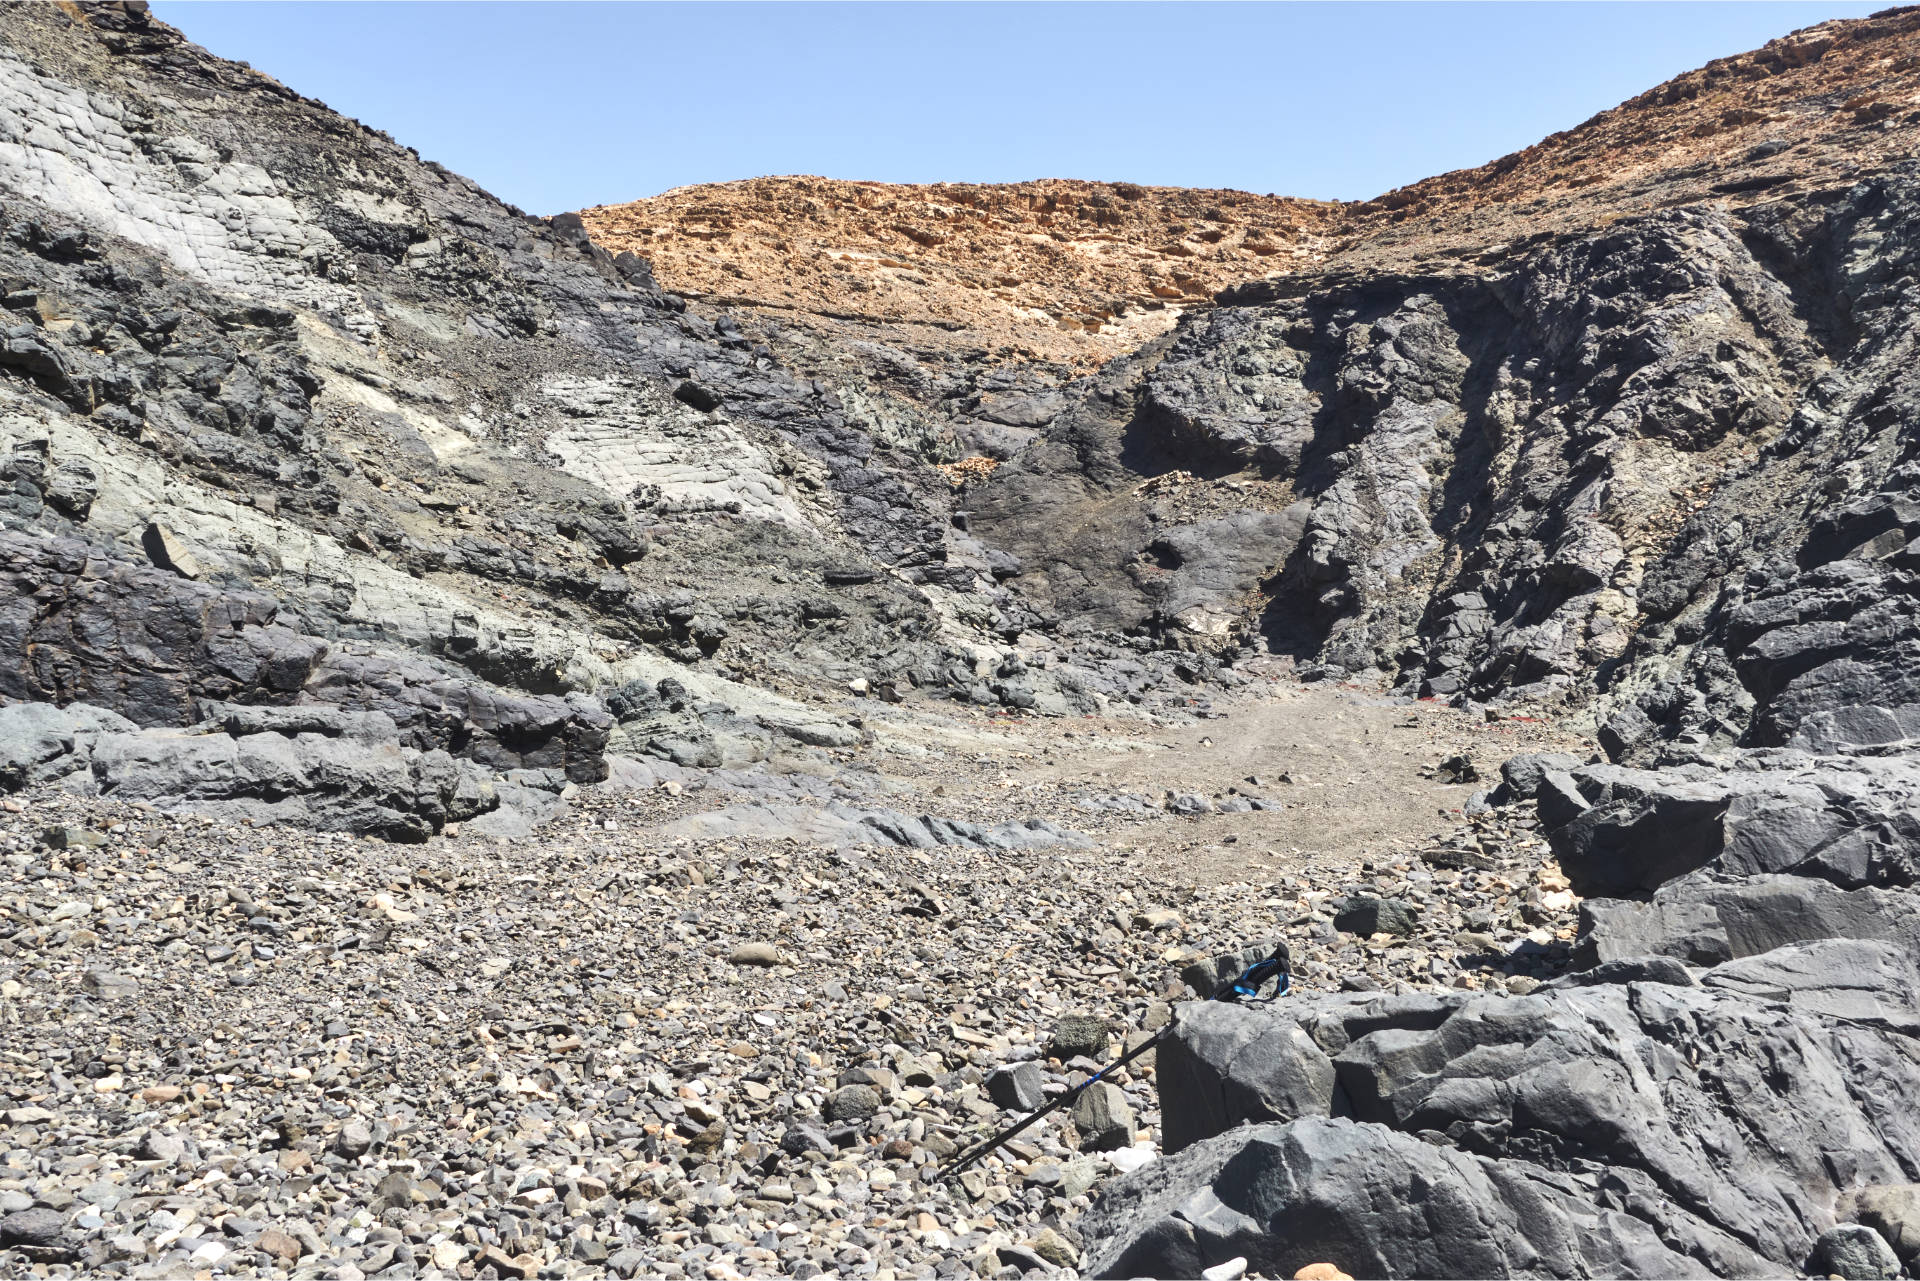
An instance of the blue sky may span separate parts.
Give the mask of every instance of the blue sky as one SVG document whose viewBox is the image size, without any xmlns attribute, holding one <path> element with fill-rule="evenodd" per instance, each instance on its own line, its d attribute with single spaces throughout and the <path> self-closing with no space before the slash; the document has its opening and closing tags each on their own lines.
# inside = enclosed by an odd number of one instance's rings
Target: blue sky
<svg viewBox="0 0 1920 1281">
<path fill-rule="evenodd" d="M 153 12 L 218 54 L 247 62 L 538 213 L 623 201 L 685 184 L 786 173 L 907 182 L 1074 177 L 1360 200 L 1440 171 L 1480 164 L 1579 122 L 1675 74 L 1826 18 L 1864 16 L 1882 3 L 1464 4 L 933 4 L 347 3 L 157 0 Z"/>
</svg>

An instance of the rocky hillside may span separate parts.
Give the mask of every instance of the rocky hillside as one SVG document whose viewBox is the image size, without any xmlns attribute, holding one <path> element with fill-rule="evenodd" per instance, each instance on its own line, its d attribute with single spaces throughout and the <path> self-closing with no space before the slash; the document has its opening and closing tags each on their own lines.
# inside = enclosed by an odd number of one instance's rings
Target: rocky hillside
<svg viewBox="0 0 1920 1281">
<path fill-rule="evenodd" d="M 1920 396 L 1917 392 L 1920 10 L 1820 26 L 1690 74 L 1518 155 L 1354 206 L 1072 182 L 916 189 L 772 178 L 552 219 L 534 217 L 119 1 L 7 7 L 0 31 L 0 940 L 1 1270 L 351 1276 L 1274 1276 L 1892 1275 L 1920 1264 L 1915 885 L 1920 876 Z M 1161 1048 L 956 1179 L 941 1160 L 1088 1076 L 1147 1029 Z M 1240 966 L 1284 941 L 1297 987 L 1271 1005 L 1206 1002 Z"/>
<path fill-rule="evenodd" d="M 942 184 L 920 186 L 783 176 L 685 188 L 631 203 L 583 210 L 580 216 L 598 244 L 650 258 L 660 283 L 679 294 L 750 307 L 848 339 L 864 327 L 917 336 L 920 343 L 954 345 L 1000 362 L 1050 359 L 1083 370 L 1125 353 L 1169 329 L 1183 310 L 1232 283 L 1319 258 L 1340 217 L 1338 205 L 1238 192 L 1057 180 L 992 185 Z"/>
<path fill-rule="evenodd" d="M 316 707 L 391 719 L 397 751 L 451 754 L 459 769 L 414 761 L 409 796 L 384 808 L 376 830 L 413 836 L 527 792 L 603 777 L 608 748 L 715 763 L 857 744 L 847 713 L 810 704 L 860 678 L 892 690 L 939 689 L 1058 712 L 1173 681 L 1172 662 L 1146 654 L 1146 684 L 1041 658 L 1055 673 L 1023 679 L 1006 646 L 1030 617 L 1000 585 L 1019 565 L 977 543 L 951 515 L 951 431 L 864 377 L 837 384 L 799 375 L 725 311 L 697 310 L 656 284 L 644 260 L 601 250 L 575 218 L 530 219 L 395 143 L 247 69 L 214 59 L 134 6 L 79 9 L 14 8 L 0 44 L 0 263 L 10 317 L 0 358 L 0 441 L 8 483 L 0 692 L 12 699 L 83 700 L 149 731 L 207 724 L 215 706 Z M 230 800 L 265 813 L 288 784 L 237 763 Z"/>
<path fill-rule="evenodd" d="M 1781 717 L 1764 709 L 1792 683 L 1826 679 L 1744 658 L 1761 640 L 1747 596 L 1794 592 L 1793 581 L 1898 523 L 1859 514 L 1901 502 L 1903 347 L 1912 325 L 1901 263 L 1915 181 L 1912 123 L 1849 103 L 1865 92 L 1890 93 L 1919 39 L 1920 17 L 1905 11 L 1859 24 L 1831 24 L 1676 82 L 1506 163 L 1433 181 L 1421 213 L 1309 269 L 1231 288 L 1164 339 L 1106 367 L 1037 444 L 967 494 L 975 530 L 1026 560 L 1025 590 L 1071 624 L 1221 635 L 1247 627 L 1274 648 L 1431 695 L 1603 698 L 1609 716 L 1633 702 L 1671 735 L 1784 743 L 1811 708 Z M 1575 197 L 1548 191 L 1517 210 L 1500 199 L 1512 166 L 1546 166 L 1548 153 L 1593 161 L 1603 139 L 1619 158 L 1658 152 L 1682 163 Z M 1774 144 L 1734 148 L 1726 165 L 1705 172 L 1682 108 L 1707 102 L 1724 117 L 1721 83 L 1762 84 Z M 1441 252 L 1470 213 L 1432 198 L 1456 190 L 1503 242 L 1463 259 Z M 1794 69 L 1813 49 L 1839 58 L 1831 79 Z M 1848 155 L 1843 172 L 1820 157 Z"/>
</svg>

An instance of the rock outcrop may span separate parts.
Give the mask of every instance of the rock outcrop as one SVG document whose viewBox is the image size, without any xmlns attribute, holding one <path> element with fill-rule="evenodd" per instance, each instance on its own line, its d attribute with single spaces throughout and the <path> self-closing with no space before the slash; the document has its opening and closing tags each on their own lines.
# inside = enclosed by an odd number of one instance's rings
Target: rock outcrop
<svg viewBox="0 0 1920 1281">
<path fill-rule="evenodd" d="M 69 793 L 193 811 L 219 819 L 368 834 L 400 842 L 420 842 L 446 826 L 494 810 L 499 803 L 491 773 L 437 749 L 423 750 L 404 744 L 395 722 L 378 712 L 207 704 L 208 721 L 185 729 L 143 729 L 124 717 L 86 704 L 19 703 L 0 708 L 0 786 L 13 790 L 53 782 Z"/>
<path fill-rule="evenodd" d="M 1267 1008 L 1208 1005 L 1186 1012 L 1158 1056 L 1167 1150 L 1175 1155 L 1118 1185 L 1099 1206 L 1090 1233 L 1103 1241 L 1095 1274 L 1187 1276 L 1240 1255 L 1271 1276 L 1329 1257 L 1356 1275 L 1509 1276 L 1762 1276 L 1803 1267 L 1858 1192 L 1907 1182 L 1920 1156 L 1920 1136 L 1901 1101 L 1920 1086 L 1912 952 L 1900 943 L 1830 938 L 1775 948 L 1705 970 L 1615 962 L 1610 972 L 1530 994 L 1310 997 Z"/>
<path fill-rule="evenodd" d="M 1920 1164 L 1920 1134 L 1905 1103 L 1920 1086 L 1920 1007 L 1915 1001 L 1920 902 L 1913 889 L 1910 761 L 1764 750 L 1710 762 L 1642 770 L 1530 756 L 1509 764 L 1506 787 L 1531 792 L 1561 869 L 1584 899 L 1573 971 L 1537 990 L 1405 995 L 1304 995 L 1259 1008 L 1208 1003 L 1177 1012 L 1173 1036 L 1157 1052 L 1166 1159 L 1115 1187 L 1095 1210 L 1096 1275 L 1191 1275 L 1239 1255 L 1272 1276 L 1329 1257 L 1357 1275 L 1514 1276 L 1763 1276 L 1804 1269 L 1874 1267 L 1874 1228 L 1859 1217 L 1906 1186 Z"/>
<path fill-rule="evenodd" d="M 1224 286 L 1319 259 L 1340 223 L 1340 205 L 1242 192 L 1049 179 L 1022 183 L 902 185 L 792 175 L 684 188 L 630 203 L 582 210 L 579 217 L 598 244 L 649 260 L 655 281 L 677 293 L 756 308 L 845 337 L 863 327 L 908 343 L 970 348 L 1001 363 L 1046 361 L 1087 370 L 1170 329 L 1186 307 L 1207 302 Z M 971 408 L 983 418 L 1012 426 L 1038 427 L 1050 416 L 1045 400 L 984 390 Z"/>
<path fill-rule="evenodd" d="M 877 389 L 865 370 L 825 380 L 803 368 L 818 339 L 748 334 L 730 314 L 663 291 L 642 261 L 595 245 L 577 217 L 533 218 L 260 74 L 209 56 L 135 4 L 9 8 L 0 53 L 0 577 L 0 698 L 109 708 L 147 729 L 198 725 L 206 704 L 315 705 L 388 716 L 408 750 L 445 752 L 490 771 L 555 770 L 577 784 L 605 776 L 608 745 L 671 757 L 711 727 L 626 736 L 603 704 L 620 689 L 676 682 L 694 718 L 721 706 L 759 752 L 843 750 L 860 742 L 841 717 L 806 705 L 853 680 L 1048 714 L 1157 696 L 1184 706 L 1188 679 L 1155 658 L 1119 677 L 1021 658 L 1019 635 L 1048 621 L 1014 599 L 1017 560 L 967 535 L 939 461 L 956 456 L 951 433 L 909 396 Z M 1046 416 L 1004 388 L 980 413 L 997 431 L 1031 432 Z"/>
<path fill-rule="evenodd" d="M 209 1055 L 207 1089 L 244 1079 L 229 1027 L 143 953 L 131 973 L 73 968 L 88 949 L 156 948 L 169 963 L 242 954 L 199 928 L 218 914 L 247 946 L 234 988 L 263 979 L 305 1021 L 338 985 L 413 1029 L 374 1037 L 323 1017 L 245 1067 L 274 1099 L 201 1116 L 201 1094 L 159 1087 L 183 1127 L 305 1203 L 377 1183 L 329 1238 L 297 1239 L 222 1208 L 222 1234 L 289 1264 L 554 1272 L 757 1264 L 877 1269 L 902 1223 L 909 1267 L 1076 1267 L 1100 1275 L 1870 1275 L 1913 1264 L 1920 1173 L 1920 10 L 1822 25 L 1711 65 L 1504 160 L 1353 206 L 1077 181 L 907 190 L 813 179 L 754 180 L 550 219 L 526 216 L 412 151 L 239 64 L 221 62 L 128 1 L 8 6 L 0 26 L 0 779 L 11 899 L 3 997 L 40 1049 L 4 1120 L 62 1178 L 101 1170 L 96 1134 L 144 1178 L 186 1141 L 146 1127 L 118 1067 Z M 1199 915 L 1060 878 L 1107 876 L 1125 860 L 1052 818 L 1182 824 L 1303 804 L 1207 781 L 1074 797 L 981 715 L 1213 715 L 1209 699 L 1293 662 L 1298 675 L 1588 726 L 1607 757 L 1533 752 L 1482 796 L 1465 754 L 1427 775 L 1460 785 L 1465 827 L 1388 875 L 1372 862 L 1334 898 L 1289 882 L 1274 932 L 1291 933 L 1302 983 L 1284 1002 L 1173 1009 L 1157 1055 L 1158 1112 L 1141 1077 L 1101 1082 L 1027 1164 L 1006 1219 L 1034 1230 L 959 1240 L 917 1206 L 936 1156 L 1110 1050 L 1105 1016 L 981 1032 L 1066 975 L 1106 982 L 1142 1021 L 1183 981 L 1204 996 L 1264 949 L 1243 900 Z M 128 1248 L 53 1178 L 7 1193 L 0 1243 L 32 1261 L 215 1266 L 228 1247 L 146 1212 Z M 419 878 L 340 834 L 517 839 L 577 819 L 567 847 L 497 875 Z M 941 752 L 1003 771 L 987 796 L 925 798 L 871 766 L 933 699 L 965 714 L 917 722 Z M 354 895 L 378 920 L 351 930 L 293 858 L 352 850 Z M 765 1010 L 641 986 L 781 969 Z M 513 1203 L 463 1244 L 407 1216 L 434 1197 Z M 102 1027 L 95 1007 L 155 984 L 126 1047 L 75 1049 Z M 209 815 L 241 854 L 230 874 L 172 810 Z M 521 1135 L 585 1145 L 528 1183 Z M 362 1160 L 433 1132 L 412 1177 Z M 489 995 L 518 962 L 574 979 Z M 825 1251 L 796 1248 L 788 1212 L 839 1232 Z M 285 858 L 249 825 L 318 829 Z M 927 980 L 863 987 L 910 952 Z M 622 831 L 645 817 L 672 852 L 644 854 Z M 1095 1173 L 1131 1169 L 1074 1225 Z M 843 1185 L 822 1175 L 844 1148 L 863 1162 Z"/>
</svg>

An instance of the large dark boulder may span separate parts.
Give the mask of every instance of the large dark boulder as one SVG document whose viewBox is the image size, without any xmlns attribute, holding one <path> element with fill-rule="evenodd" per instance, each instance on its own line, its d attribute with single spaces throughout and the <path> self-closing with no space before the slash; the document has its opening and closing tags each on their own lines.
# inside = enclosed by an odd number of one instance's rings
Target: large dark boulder
<svg viewBox="0 0 1920 1281">
<path fill-rule="evenodd" d="M 1082 1270 L 1094 1277 L 1197 1277 L 1204 1269 L 1241 1256 L 1261 1275 L 1286 1277 L 1312 1262 L 1329 1262 L 1358 1277 L 1501 1278 L 1531 1276 L 1679 1277 L 1769 1275 L 1768 1264 L 1740 1243 L 1717 1233 L 1703 1240 L 1663 1241 L 1654 1225 L 1623 1209 L 1594 1204 L 1589 1177 L 1436 1145 L 1386 1127 L 1343 1119 L 1311 1118 L 1288 1124 L 1266 1124 L 1232 1130 L 1110 1185 L 1081 1227 L 1093 1244 Z M 1706 1261 L 1690 1254 L 1705 1247 Z"/>
<path fill-rule="evenodd" d="M 1336 1085 L 1333 1064 L 1308 1033 L 1289 1017 L 1248 1021 L 1229 1003 L 1208 1001 L 1181 1008 L 1179 1033 L 1168 1038 L 1156 1052 L 1156 1078 L 1163 1105 L 1161 1144 L 1169 1154 L 1242 1122 L 1332 1115 Z"/>
<path fill-rule="evenodd" d="M 1690 872 L 1706 868 L 1725 878 L 1787 873 L 1826 880 L 1845 888 L 1912 884 L 1920 870 L 1920 766 L 1907 758 L 1813 757 L 1794 752 L 1752 752 L 1730 759 L 1736 770 L 1703 763 L 1654 771 L 1607 765 L 1585 767 L 1566 775 L 1587 805 L 1576 813 L 1549 789 L 1559 775 L 1545 774 L 1538 804 L 1554 850 L 1576 891 L 1584 895 L 1627 896 L 1643 894 Z"/>
<path fill-rule="evenodd" d="M 1181 1010 L 1159 1056 L 1164 1138 L 1173 1157 L 1115 1186 L 1092 1220 L 1101 1275 L 1185 1275 L 1238 1254 L 1277 1275 L 1325 1258 L 1360 1276 L 1756 1275 L 1799 1267 L 1855 1189 L 1904 1181 L 1920 1156 L 1920 1124 L 1908 1103 L 1920 1095 L 1920 1062 L 1911 1040 L 1920 1029 L 1920 978 L 1903 946 L 1844 938 L 1798 944 L 1723 964 L 1696 983 L 1646 967 L 1619 967 L 1618 981 L 1512 996 L 1500 993 L 1389 997 L 1332 994 L 1263 1007 L 1212 1005 Z"/>
</svg>

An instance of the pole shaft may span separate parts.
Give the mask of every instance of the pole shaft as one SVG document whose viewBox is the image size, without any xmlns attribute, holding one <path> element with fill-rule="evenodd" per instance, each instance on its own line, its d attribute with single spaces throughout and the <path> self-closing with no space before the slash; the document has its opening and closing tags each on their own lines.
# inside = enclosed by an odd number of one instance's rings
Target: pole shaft
<svg viewBox="0 0 1920 1281">
<path fill-rule="evenodd" d="M 999 1133 L 966 1152 L 949 1167 L 947 1175 L 956 1175 L 1007 1141 L 1015 1137 L 1046 1116 L 1071 1102 L 1087 1089 L 1156 1045 L 1173 1026 L 1170 1022 L 1141 1044 L 1128 1051 L 1084 1081 L 1029 1115 L 1014 1126 Z"/>
</svg>

